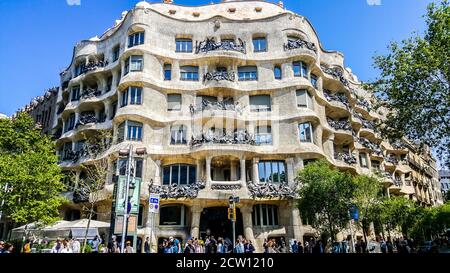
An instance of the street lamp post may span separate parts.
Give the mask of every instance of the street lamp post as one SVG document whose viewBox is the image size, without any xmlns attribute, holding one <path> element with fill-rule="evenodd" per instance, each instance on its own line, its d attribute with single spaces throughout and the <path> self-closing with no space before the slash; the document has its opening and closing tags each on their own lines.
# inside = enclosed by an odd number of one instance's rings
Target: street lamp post
<svg viewBox="0 0 450 273">
<path fill-rule="evenodd" d="M 127 234 L 128 223 L 129 211 L 128 205 L 130 201 L 129 195 L 130 189 L 131 168 L 132 154 L 132 145 L 130 145 L 129 152 L 128 151 L 127 172 L 127 176 L 125 194 L 124 211 L 122 231 L 121 246 L 121 253 L 124 253 L 125 242 Z"/>
</svg>

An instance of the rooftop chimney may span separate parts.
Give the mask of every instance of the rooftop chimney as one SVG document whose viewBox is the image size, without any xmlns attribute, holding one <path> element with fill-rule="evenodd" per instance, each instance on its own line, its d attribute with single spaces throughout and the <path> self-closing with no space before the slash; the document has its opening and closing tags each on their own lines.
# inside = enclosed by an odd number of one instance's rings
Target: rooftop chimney
<svg viewBox="0 0 450 273">
<path fill-rule="evenodd" d="M 283 1 L 279 1 L 277 5 L 282 8 L 284 7 Z"/>
<path fill-rule="evenodd" d="M 164 3 L 168 4 L 172 4 L 173 2 L 173 0 L 163 0 Z"/>
</svg>

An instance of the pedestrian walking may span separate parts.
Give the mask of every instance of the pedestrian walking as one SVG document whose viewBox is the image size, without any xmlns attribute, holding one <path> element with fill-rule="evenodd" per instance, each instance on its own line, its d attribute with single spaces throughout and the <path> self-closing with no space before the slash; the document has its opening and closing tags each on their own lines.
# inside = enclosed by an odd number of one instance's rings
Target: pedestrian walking
<svg viewBox="0 0 450 273">
<path fill-rule="evenodd" d="M 151 253 L 149 239 L 149 237 L 146 237 L 146 240 L 144 244 L 144 252 L 148 254 Z"/>
</svg>

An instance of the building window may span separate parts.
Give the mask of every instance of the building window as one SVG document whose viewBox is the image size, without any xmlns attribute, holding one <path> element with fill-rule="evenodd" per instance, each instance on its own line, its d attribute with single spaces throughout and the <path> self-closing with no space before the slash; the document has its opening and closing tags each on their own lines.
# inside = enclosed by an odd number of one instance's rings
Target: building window
<svg viewBox="0 0 450 273">
<path fill-rule="evenodd" d="M 318 88 L 317 85 L 318 81 L 318 77 L 315 75 L 313 74 L 312 73 L 310 78 L 312 79 L 310 79 L 311 83 L 314 87 L 315 88 L 317 89 Z"/>
<path fill-rule="evenodd" d="M 129 90 L 127 89 L 125 90 L 121 93 L 120 107 L 124 107 L 124 106 L 128 105 Z"/>
<path fill-rule="evenodd" d="M 143 170 L 143 159 L 135 159 L 135 169 L 134 167 L 135 172 L 134 177 L 138 178 L 142 178 Z"/>
<path fill-rule="evenodd" d="M 171 64 L 164 64 L 164 80 L 171 80 L 172 70 Z"/>
<path fill-rule="evenodd" d="M 133 55 L 134 56 L 130 56 L 125 62 L 125 74 L 123 75 L 127 75 L 130 72 L 142 71 L 143 69 L 143 56 Z"/>
<path fill-rule="evenodd" d="M 372 170 L 376 171 L 380 171 L 380 162 L 375 160 L 372 160 L 371 163 Z"/>
<path fill-rule="evenodd" d="M 82 74 L 82 64 L 77 64 L 79 65 L 75 66 L 75 70 L 74 73 L 75 77 L 76 77 Z"/>
<path fill-rule="evenodd" d="M 271 111 L 271 100 L 270 95 L 253 95 L 255 96 L 250 96 L 250 108 L 252 112 L 266 112 Z"/>
<path fill-rule="evenodd" d="M 179 205 L 169 205 L 165 206 L 160 207 L 160 225 L 165 226 L 185 226 L 186 224 L 185 210 L 185 206 Z"/>
<path fill-rule="evenodd" d="M 192 46 L 192 40 L 190 39 L 176 39 L 176 52 L 192 52 L 193 47 Z"/>
<path fill-rule="evenodd" d="M 299 126 L 299 130 L 300 140 L 301 142 L 305 142 L 312 143 L 313 141 L 313 130 L 312 126 L 310 122 L 305 122 L 307 123 L 300 123 Z"/>
<path fill-rule="evenodd" d="M 135 163 L 133 167 L 132 165 L 132 170 L 134 170 L 134 173 L 131 175 L 137 178 L 142 178 L 143 163 L 143 159 L 139 158 L 137 158 L 136 160 L 135 158 Z M 118 167 L 116 162 L 116 166 L 118 169 L 118 173 L 120 176 L 124 176 L 127 175 L 127 167 L 128 160 L 126 159 L 122 159 L 118 160 Z"/>
<path fill-rule="evenodd" d="M 75 86 L 77 87 L 73 87 L 71 91 L 71 101 L 78 101 L 80 98 L 80 86 Z"/>
<path fill-rule="evenodd" d="M 184 81 L 198 81 L 199 79 L 199 70 L 198 66 L 184 66 L 180 67 L 181 80 Z"/>
<path fill-rule="evenodd" d="M 114 77 L 110 76 L 107 78 L 107 82 L 106 91 L 107 92 L 111 91 L 112 87 L 112 84 L 113 78 Z"/>
<path fill-rule="evenodd" d="M 137 32 L 128 36 L 128 47 L 131 48 L 131 47 L 139 45 L 144 44 L 145 34 L 145 32 Z"/>
<path fill-rule="evenodd" d="M 168 111 L 180 111 L 181 109 L 182 99 L 181 94 L 169 94 L 167 95 L 168 107 Z"/>
<path fill-rule="evenodd" d="M 281 67 L 279 66 L 275 66 L 274 69 L 274 78 L 278 80 L 281 80 L 282 78 L 282 74 Z"/>
<path fill-rule="evenodd" d="M 261 37 L 257 38 L 254 38 L 253 41 L 254 52 L 263 52 L 267 51 L 267 42 L 265 37 Z"/>
<path fill-rule="evenodd" d="M 294 62 L 293 65 L 294 76 L 297 77 L 301 77 L 308 78 L 308 69 L 306 63 L 302 62 Z"/>
<path fill-rule="evenodd" d="M 66 127 L 67 125 L 66 129 L 66 132 L 74 129 L 75 123 L 75 113 L 71 113 L 69 117 L 66 122 L 67 122 Z"/>
<path fill-rule="evenodd" d="M 258 167 L 259 181 L 263 183 L 283 183 L 287 182 L 286 173 L 285 162 L 283 161 L 261 161 L 258 163 Z"/>
<path fill-rule="evenodd" d="M 121 123 L 118 127 L 118 136 L 117 138 L 118 142 L 122 142 L 126 137 L 127 140 L 136 141 L 141 141 L 142 139 L 142 133 L 143 127 L 142 123 L 135 122 L 133 121 L 128 121 L 128 120 Z M 126 136 L 125 137 L 125 132 L 126 132 Z M 126 127 L 126 131 L 125 130 Z"/>
<path fill-rule="evenodd" d="M 297 102 L 297 106 L 303 108 L 305 108 L 314 109 L 313 105 L 313 101 L 312 96 L 307 90 L 297 90 L 296 92 Z"/>
<path fill-rule="evenodd" d="M 171 144 L 174 145 L 183 145 L 187 144 L 187 130 L 185 126 L 184 125 L 181 125 L 177 126 L 172 126 L 171 131 Z"/>
<path fill-rule="evenodd" d="M 266 144 L 267 145 L 271 145 L 272 143 L 272 139 L 271 126 L 257 126 L 256 129 L 255 141 L 257 145 L 262 145 Z"/>
<path fill-rule="evenodd" d="M 129 87 L 130 99 L 130 104 L 133 105 L 138 105 L 142 104 L 142 88 L 138 87 Z"/>
<path fill-rule="evenodd" d="M 120 45 L 116 45 L 113 49 L 112 60 L 114 62 L 118 60 L 120 55 Z"/>
<path fill-rule="evenodd" d="M 278 226 L 278 207 L 275 205 L 257 204 L 259 205 L 254 205 L 252 214 L 253 226 L 260 226 L 262 227 L 267 226 L 274 227 Z"/>
<path fill-rule="evenodd" d="M 243 67 L 238 67 L 238 75 L 239 81 L 256 81 L 258 78 L 257 71 L 257 67 L 255 66 L 241 66 Z"/>
<path fill-rule="evenodd" d="M 165 166 L 163 169 L 163 185 L 171 185 L 175 184 L 180 185 L 193 184 L 197 182 L 196 171 L 196 166 L 192 165 L 182 164 L 175 164 L 173 165 Z"/>
<path fill-rule="evenodd" d="M 359 153 L 360 166 L 363 168 L 368 168 L 367 155 L 366 153 Z"/>
</svg>

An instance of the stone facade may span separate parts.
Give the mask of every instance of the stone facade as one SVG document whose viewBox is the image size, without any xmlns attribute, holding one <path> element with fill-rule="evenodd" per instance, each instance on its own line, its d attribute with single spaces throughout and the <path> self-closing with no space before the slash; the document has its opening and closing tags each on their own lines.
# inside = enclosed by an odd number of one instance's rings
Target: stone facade
<svg viewBox="0 0 450 273">
<path fill-rule="evenodd" d="M 313 27 L 307 19 L 278 5 L 261 1 L 231 1 L 196 7 L 166 3 L 139 3 L 101 36 L 80 42 L 76 45 L 70 66 L 61 75 L 61 86 L 57 101 L 59 111 L 55 114 L 54 133 L 61 132 L 57 144 L 61 157 L 61 166 L 66 170 L 76 170 L 80 175 L 79 166 L 89 158 L 66 156 L 69 151 L 78 149 L 84 135 L 95 135 L 98 130 L 113 130 L 113 143 L 103 155 L 111 161 L 111 173 L 105 190 L 106 195 L 99 207 L 99 220 L 110 221 L 114 180 L 119 152 L 132 144 L 136 150 L 144 150 L 142 174 L 141 200 L 142 208 L 138 235 L 143 238 L 150 236 L 151 221 L 148 212 L 149 189 L 163 194 L 162 208 L 176 205 L 175 213 L 182 219 L 171 223 L 168 215 L 157 215 L 155 224 L 156 230 L 152 239 L 155 245 L 159 238 L 174 236 L 184 239 L 204 235 L 208 212 L 219 216 L 228 205 L 228 198 L 233 194 L 240 196 L 239 210 L 242 235 L 256 243 L 257 250 L 261 251 L 264 239 L 274 237 L 303 240 L 303 236 L 314 235 L 314 231 L 301 218 L 296 205 L 296 173 L 312 160 L 324 158 L 339 169 L 357 173 L 383 172 L 385 179 L 386 194 L 417 196 L 413 186 L 402 182 L 411 170 L 399 157 L 409 153 L 422 158 L 412 150 L 394 147 L 377 133 L 375 124 L 384 119 L 384 113 L 371 109 L 371 99 L 350 69 L 344 67 L 343 53 L 324 49 Z M 438 196 L 432 195 L 428 187 L 421 198 L 426 205 L 438 203 Z M 79 205 L 73 204 L 64 211 L 69 214 Z M 437 176 L 424 174 L 430 179 L 422 182 L 428 184 Z M 226 216 L 218 222 L 227 222 Z"/>
</svg>

